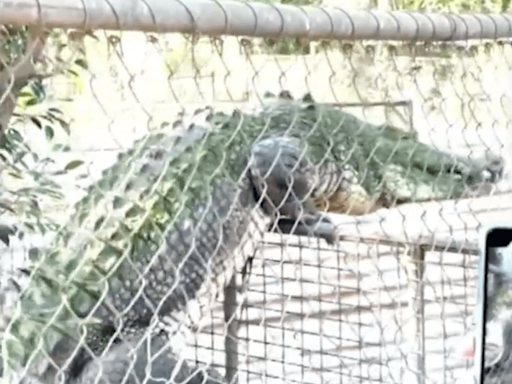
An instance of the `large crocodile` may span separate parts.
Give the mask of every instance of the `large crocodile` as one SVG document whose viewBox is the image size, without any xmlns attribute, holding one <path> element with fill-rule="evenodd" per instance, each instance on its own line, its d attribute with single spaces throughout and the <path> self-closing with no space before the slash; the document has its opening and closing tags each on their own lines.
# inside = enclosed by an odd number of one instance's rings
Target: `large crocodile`
<svg viewBox="0 0 512 384">
<path fill-rule="evenodd" d="M 145 331 L 153 322 L 182 313 L 188 301 L 207 294 L 214 296 L 247 257 L 247 247 L 255 246 L 273 223 L 281 223 L 280 227 L 322 238 L 332 244 L 337 238 L 335 228 L 319 211 L 359 214 L 405 202 L 448 199 L 463 196 L 468 189 L 500 178 L 503 170 L 501 159 L 474 161 L 438 150 L 420 142 L 416 136 L 388 125 L 371 125 L 333 106 L 316 104 L 309 94 L 295 102 L 284 91 L 278 98 L 255 111 L 216 112 L 209 108 L 197 110 L 190 122 L 184 117 L 167 130 L 150 133 L 119 156 L 117 162 L 102 173 L 102 177 L 89 187 L 87 195 L 76 204 L 74 214 L 53 240 L 51 245 L 30 268 L 30 282 L 20 298 L 18 309 L 10 321 L 2 346 L 4 374 L 20 364 L 34 366 L 46 353 L 63 356 L 62 351 L 72 351 L 81 339 L 96 354 L 101 354 L 113 336 L 131 337 Z M 61 359 L 70 382 L 77 381 L 91 358 L 83 349 L 69 362 L 66 356 Z"/>
</svg>

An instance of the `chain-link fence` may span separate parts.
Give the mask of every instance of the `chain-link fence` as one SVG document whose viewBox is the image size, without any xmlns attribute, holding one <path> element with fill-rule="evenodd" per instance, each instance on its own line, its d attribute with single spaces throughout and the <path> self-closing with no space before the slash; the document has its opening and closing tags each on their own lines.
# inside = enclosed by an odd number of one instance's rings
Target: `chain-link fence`
<svg viewBox="0 0 512 384">
<path fill-rule="evenodd" d="M 439 383 L 468 382 L 468 364 L 458 352 L 475 307 L 477 232 L 481 224 L 512 213 L 508 167 L 512 139 L 510 122 L 511 18 L 501 15 L 452 15 L 344 11 L 340 9 L 228 2 L 97 1 L 93 3 L 0 1 L 1 50 L 1 153 L 3 161 L 0 236 L 2 243 L 2 375 L 5 382 L 64 383 L 252 382 Z"/>
</svg>

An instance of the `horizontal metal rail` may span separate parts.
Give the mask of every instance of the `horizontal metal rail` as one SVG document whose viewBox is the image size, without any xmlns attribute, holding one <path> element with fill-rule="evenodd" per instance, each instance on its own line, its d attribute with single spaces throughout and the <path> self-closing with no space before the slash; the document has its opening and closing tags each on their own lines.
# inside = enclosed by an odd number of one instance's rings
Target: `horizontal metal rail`
<svg viewBox="0 0 512 384">
<path fill-rule="evenodd" d="M 292 37 L 313 39 L 350 40 L 443 41 L 512 38 L 512 16 L 503 14 L 445 14 L 435 13 L 423 14 L 415 12 L 350 11 L 335 7 L 294 6 L 290 5 L 249 2 L 205 0 L 8 0 L 0 0 L 0 25 L 43 25 L 49 28 L 69 28 L 85 30 L 103 29 L 112 30 L 124 30 L 167 33 L 192 33 L 214 36 L 226 35 L 262 37 Z"/>
</svg>

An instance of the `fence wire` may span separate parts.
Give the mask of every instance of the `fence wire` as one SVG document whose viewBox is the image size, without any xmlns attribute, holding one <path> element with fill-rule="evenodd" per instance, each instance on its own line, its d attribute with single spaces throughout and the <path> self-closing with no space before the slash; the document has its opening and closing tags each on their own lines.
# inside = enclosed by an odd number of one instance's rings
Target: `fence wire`
<svg viewBox="0 0 512 384">
<path fill-rule="evenodd" d="M 2 219 L 2 378 L 7 383 L 107 383 L 218 382 L 313 383 L 442 383 L 467 382 L 471 363 L 461 357 L 460 346 L 473 317 L 479 225 L 510 214 L 512 207 L 508 168 L 511 144 L 509 75 L 512 57 L 509 41 L 425 42 L 393 41 L 316 41 L 311 39 L 193 35 L 96 30 L 88 31 L 5 26 L 1 30 L 1 89 Z"/>
</svg>

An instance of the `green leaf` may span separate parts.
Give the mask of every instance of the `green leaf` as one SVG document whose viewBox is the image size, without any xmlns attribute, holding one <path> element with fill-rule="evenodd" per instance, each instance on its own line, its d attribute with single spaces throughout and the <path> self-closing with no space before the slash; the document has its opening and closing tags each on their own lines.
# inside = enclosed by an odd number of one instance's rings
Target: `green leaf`
<svg viewBox="0 0 512 384">
<path fill-rule="evenodd" d="M 81 160 L 74 160 L 72 161 L 66 165 L 65 170 L 68 171 L 75 169 L 82 165 L 85 162 Z"/>
<path fill-rule="evenodd" d="M 25 107 L 33 106 L 38 104 L 38 100 L 34 97 L 30 99 L 25 102 Z"/>
<path fill-rule="evenodd" d="M 52 107 L 47 110 L 50 112 L 56 113 L 60 114 L 64 114 L 63 113 L 60 109 L 53 107 Z"/>
<path fill-rule="evenodd" d="M 84 69 L 88 69 L 88 65 L 86 61 L 84 60 L 86 59 L 77 59 L 75 62 L 75 64 L 79 66 Z"/>
<path fill-rule="evenodd" d="M 66 152 L 70 150 L 70 149 L 69 145 L 57 144 L 56 143 L 53 147 L 53 151 L 61 151 Z"/>
<path fill-rule="evenodd" d="M 48 141 L 51 141 L 54 137 L 54 132 L 53 128 L 47 125 L 44 127 L 45 133 L 45 135 Z"/>
<path fill-rule="evenodd" d="M 45 93 L 45 89 L 41 82 L 39 81 L 33 81 L 30 85 L 30 87 L 38 101 L 39 102 L 37 103 L 42 102 L 46 95 Z"/>
<path fill-rule="evenodd" d="M 41 253 L 39 249 L 34 247 L 35 248 L 31 248 L 28 253 L 29 257 L 32 262 L 37 262 L 39 259 L 41 255 Z"/>
<path fill-rule="evenodd" d="M 14 235 L 15 230 L 11 227 L 6 225 L 0 225 L 0 241 L 1 241 L 7 246 L 9 246 L 10 242 L 10 236 Z"/>
<path fill-rule="evenodd" d="M 12 177 L 19 179 L 23 179 L 23 177 L 16 173 L 10 172 L 7 173 Z"/>
<path fill-rule="evenodd" d="M 32 122 L 33 123 L 40 129 L 42 129 L 42 124 L 40 120 L 36 117 L 32 116 L 31 118 L 30 116 L 30 119 Z"/>
<path fill-rule="evenodd" d="M 59 123 L 62 128 L 67 134 L 67 135 L 71 135 L 70 134 L 69 124 L 65 121 L 64 120 L 57 117 L 54 117 Z"/>
<path fill-rule="evenodd" d="M 8 132 L 9 139 L 21 142 L 23 141 L 23 137 L 18 130 L 11 128 L 10 128 Z"/>
<path fill-rule="evenodd" d="M 67 72 L 76 77 L 79 77 L 79 74 L 77 72 L 70 69 L 68 69 Z"/>
</svg>

